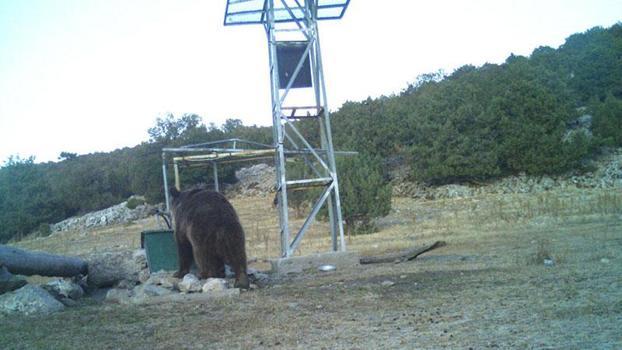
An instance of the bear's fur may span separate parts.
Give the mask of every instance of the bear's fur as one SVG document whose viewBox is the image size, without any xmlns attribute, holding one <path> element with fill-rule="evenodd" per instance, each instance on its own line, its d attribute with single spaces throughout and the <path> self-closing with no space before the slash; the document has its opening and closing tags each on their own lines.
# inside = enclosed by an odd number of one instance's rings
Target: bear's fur
<svg viewBox="0 0 622 350">
<path fill-rule="evenodd" d="M 231 266 L 235 273 L 235 288 L 249 288 L 249 282 L 247 274 L 247 259 L 245 249 L 245 235 L 234 208 L 222 194 L 204 189 L 194 189 L 181 192 L 174 188 L 170 188 L 170 193 L 172 197 L 172 209 L 179 260 L 179 270 L 175 273 L 175 277 L 182 277 L 188 273 L 193 261 L 193 257 L 198 269 L 200 278 L 217 277 L 221 278 L 225 277 L 225 264 Z"/>
</svg>

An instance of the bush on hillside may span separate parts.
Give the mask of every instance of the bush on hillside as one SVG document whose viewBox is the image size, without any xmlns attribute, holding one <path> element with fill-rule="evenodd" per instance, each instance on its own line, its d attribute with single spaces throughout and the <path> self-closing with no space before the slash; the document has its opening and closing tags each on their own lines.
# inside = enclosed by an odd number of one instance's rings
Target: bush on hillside
<svg viewBox="0 0 622 350">
<path fill-rule="evenodd" d="M 389 214 L 391 207 L 392 188 L 390 184 L 383 176 L 381 160 L 367 155 L 360 155 L 338 159 L 338 169 L 339 187 L 343 220 L 345 221 L 345 230 L 350 234 L 358 234 L 374 232 L 376 228 L 373 219 Z"/>
<path fill-rule="evenodd" d="M 608 146 L 622 146 L 622 99 L 617 98 L 610 94 L 606 98 L 603 102 L 597 101 L 593 101 L 591 104 L 591 111 L 593 114 L 593 134 L 604 144 Z"/>
</svg>

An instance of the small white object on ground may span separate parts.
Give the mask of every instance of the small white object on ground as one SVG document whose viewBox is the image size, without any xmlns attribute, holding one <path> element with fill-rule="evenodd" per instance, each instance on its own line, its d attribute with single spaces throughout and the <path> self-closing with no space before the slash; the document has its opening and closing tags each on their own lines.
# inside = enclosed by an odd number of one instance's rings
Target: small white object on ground
<svg viewBox="0 0 622 350">
<path fill-rule="evenodd" d="M 334 265 L 326 264 L 318 267 L 318 270 L 324 272 L 328 272 L 336 270 L 336 266 Z"/>
</svg>

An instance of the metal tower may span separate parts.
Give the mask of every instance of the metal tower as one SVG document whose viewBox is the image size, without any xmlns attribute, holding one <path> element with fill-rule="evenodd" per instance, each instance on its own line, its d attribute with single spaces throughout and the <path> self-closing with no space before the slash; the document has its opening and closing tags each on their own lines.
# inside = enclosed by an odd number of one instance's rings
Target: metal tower
<svg viewBox="0 0 622 350">
<path fill-rule="evenodd" d="M 348 6 L 350 0 L 227 0 L 224 21 L 224 25 L 260 24 L 264 26 L 268 41 L 273 125 L 273 134 L 275 153 L 276 185 L 280 223 L 281 249 L 282 258 L 291 256 L 300 244 L 301 240 L 323 205 L 327 204 L 330 223 L 333 251 L 346 250 L 344 237 L 338 181 L 323 70 L 317 21 L 325 19 L 341 19 Z M 303 224 L 292 238 L 290 234 L 288 210 L 288 190 L 298 190 L 317 185 L 323 189 Z M 288 176 L 286 164 L 293 157 L 303 160 L 313 175 L 309 178 L 293 179 Z M 319 140 L 301 132 L 301 124 L 315 124 L 319 131 Z"/>
</svg>

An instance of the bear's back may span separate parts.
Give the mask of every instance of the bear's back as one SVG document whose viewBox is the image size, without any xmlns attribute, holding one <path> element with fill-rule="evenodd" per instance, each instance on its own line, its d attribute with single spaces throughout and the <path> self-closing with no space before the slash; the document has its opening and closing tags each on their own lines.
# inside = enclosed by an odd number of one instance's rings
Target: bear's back
<svg viewBox="0 0 622 350">
<path fill-rule="evenodd" d="M 238 225 L 239 220 L 233 207 L 221 193 L 207 190 L 191 190 L 183 194 L 176 209 L 176 219 L 180 221 L 201 225 L 218 226 Z"/>
</svg>

